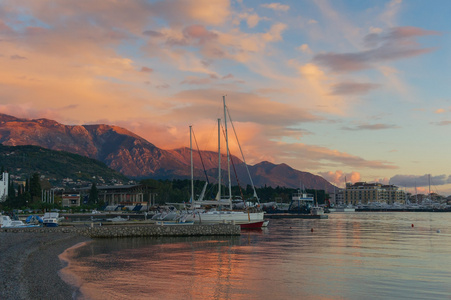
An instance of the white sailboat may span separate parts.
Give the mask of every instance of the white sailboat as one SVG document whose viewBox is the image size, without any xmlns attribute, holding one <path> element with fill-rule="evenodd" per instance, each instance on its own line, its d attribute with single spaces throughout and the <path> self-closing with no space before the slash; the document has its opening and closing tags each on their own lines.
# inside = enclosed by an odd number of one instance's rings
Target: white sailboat
<svg viewBox="0 0 451 300">
<path fill-rule="evenodd" d="M 218 224 L 223 223 L 238 224 L 243 228 L 260 228 L 267 225 L 267 222 L 264 222 L 264 212 L 261 210 L 246 208 L 242 210 L 232 210 L 232 196 L 230 174 L 230 157 L 228 144 L 227 121 L 227 109 L 224 95 L 223 99 L 224 111 L 224 121 L 226 141 L 227 159 L 228 183 L 228 197 L 222 197 L 221 190 L 221 177 L 220 126 L 220 119 L 218 119 L 218 176 L 218 194 L 215 200 L 203 200 L 204 191 L 200 196 L 199 200 L 195 201 L 194 198 L 193 184 L 191 186 L 191 194 L 193 212 L 186 220 L 192 220 L 197 224 Z M 254 192 L 254 197 L 259 200 L 257 196 L 253 182 L 243 156 L 243 161 L 248 173 Z M 193 168 L 192 154 L 191 131 L 191 126 L 190 128 L 191 167 L 191 178 L 193 183 Z M 211 206 L 214 208 L 205 209 L 206 206 Z"/>
</svg>

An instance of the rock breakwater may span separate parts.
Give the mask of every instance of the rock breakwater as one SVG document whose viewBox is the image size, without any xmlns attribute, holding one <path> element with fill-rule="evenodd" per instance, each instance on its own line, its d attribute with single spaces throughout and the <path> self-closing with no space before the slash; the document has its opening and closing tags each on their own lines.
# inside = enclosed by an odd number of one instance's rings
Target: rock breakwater
<svg viewBox="0 0 451 300">
<path fill-rule="evenodd" d="M 79 235 L 94 238 L 107 238 L 130 237 L 145 237 L 154 236 L 158 237 L 165 236 L 178 236 L 182 237 L 193 236 L 233 236 L 240 235 L 241 230 L 239 225 L 223 224 L 219 224 L 217 225 L 173 225 L 169 226 L 153 225 L 113 226 L 68 226 L 52 227 L 16 228 L 8 228 L 0 229 L 0 232 L 37 233 L 65 233 Z"/>
</svg>

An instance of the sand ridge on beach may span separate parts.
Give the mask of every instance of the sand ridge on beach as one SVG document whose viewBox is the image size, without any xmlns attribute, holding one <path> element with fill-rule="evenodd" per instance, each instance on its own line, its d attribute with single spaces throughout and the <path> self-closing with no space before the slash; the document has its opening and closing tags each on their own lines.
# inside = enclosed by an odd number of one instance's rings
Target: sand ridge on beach
<svg viewBox="0 0 451 300">
<path fill-rule="evenodd" d="M 67 249 L 81 242 L 91 240 L 87 237 L 69 233 L 59 233 L 55 232 L 49 233 L 5 232 L 0 232 L 0 263 L 2 272 L 0 272 L 1 285 L 0 288 L 0 299 L 72 299 L 76 288 L 65 283 L 58 275 L 58 271 L 63 268 L 65 263 L 59 259 L 58 255 L 62 253 Z"/>
</svg>

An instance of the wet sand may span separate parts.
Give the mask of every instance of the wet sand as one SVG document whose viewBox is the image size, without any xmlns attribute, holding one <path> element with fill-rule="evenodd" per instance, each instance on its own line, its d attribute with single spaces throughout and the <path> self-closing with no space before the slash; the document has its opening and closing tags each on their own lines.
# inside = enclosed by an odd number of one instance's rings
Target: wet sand
<svg viewBox="0 0 451 300">
<path fill-rule="evenodd" d="M 57 257 L 65 250 L 81 242 L 91 240 L 86 237 L 70 233 L 34 233 L 0 232 L 0 264 L 1 268 L 0 277 L 0 299 L 73 299 L 76 289 L 66 283 L 59 277 L 58 273 L 66 264 Z"/>
</svg>

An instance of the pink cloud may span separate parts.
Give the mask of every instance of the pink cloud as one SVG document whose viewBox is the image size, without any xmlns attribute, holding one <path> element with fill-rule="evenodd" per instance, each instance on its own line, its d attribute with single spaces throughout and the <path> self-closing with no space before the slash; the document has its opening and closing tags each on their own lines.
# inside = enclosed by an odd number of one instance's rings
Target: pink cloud
<svg viewBox="0 0 451 300">
<path fill-rule="evenodd" d="M 147 30 L 143 32 L 143 34 L 148 36 L 157 38 L 159 37 L 163 37 L 164 35 L 163 33 L 156 31 L 151 30 Z"/>
<path fill-rule="evenodd" d="M 341 129 L 346 130 L 352 130 L 350 131 L 357 130 L 380 130 L 389 129 L 398 128 L 400 127 L 395 125 L 389 124 L 382 124 L 378 123 L 380 124 L 366 124 L 360 125 L 353 127 L 344 127 Z"/>
<path fill-rule="evenodd" d="M 185 24 L 195 21 L 211 25 L 219 25 L 224 23 L 231 13 L 229 0 L 214 0 L 216 1 L 206 0 L 189 1 L 179 0 L 171 0 L 167 1 L 162 1 L 151 4 L 151 9 L 152 13 L 160 17 L 163 17 L 172 24 Z"/>
<path fill-rule="evenodd" d="M 22 60 L 27 59 L 26 57 L 18 55 L 13 55 L 9 57 L 13 60 Z"/>
<path fill-rule="evenodd" d="M 181 84 L 198 85 L 205 85 L 211 83 L 212 79 L 211 77 L 207 78 L 202 78 L 194 76 L 190 76 L 186 78 L 181 83 Z"/>
<path fill-rule="evenodd" d="M 153 69 L 143 66 L 140 71 L 140 72 L 151 73 L 153 72 Z"/>
<path fill-rule="evenodd" d="M 377 84 L 368 83 L 350 82 L 342 82 L 332 86 L 332 94 L 335 95 L 358 95 L 365 94 L 369 92 L 374 89 L 378 88 L 381 85 Z"/>
<path fill-rule="evenodd" d="M 436 49 L 428 48 L 423 48 L 418 45 L 414 38 L 427 35 L 438 35 L 439 33 L 435 31 L 428 31 L 420 28 L 410 27 L 397 27 L 384 34 L 372 33 L 365 37 L 365 44 L 372 49 L 359 52 L 349 53 L 333 53 L 335 52 L 317 54 L 312 60 L 316 63 L 325 66 L 336 72 L 347 72 L 358 71 L 374 67 L 376 63 L 402 59 L 420 55 L 434 51 Z"/>
<path fill-rule="evenodd" d="M 202 44 L 209 41 L 213 40 L 217 38 L 217 34 L 214 33 L 209 31 L 202 25 L 193 25 L 186 27 L 183 31 L 184 36 L 190 39 L 192 39 L 197 40 L 199 44 Z"/>
</svg>

